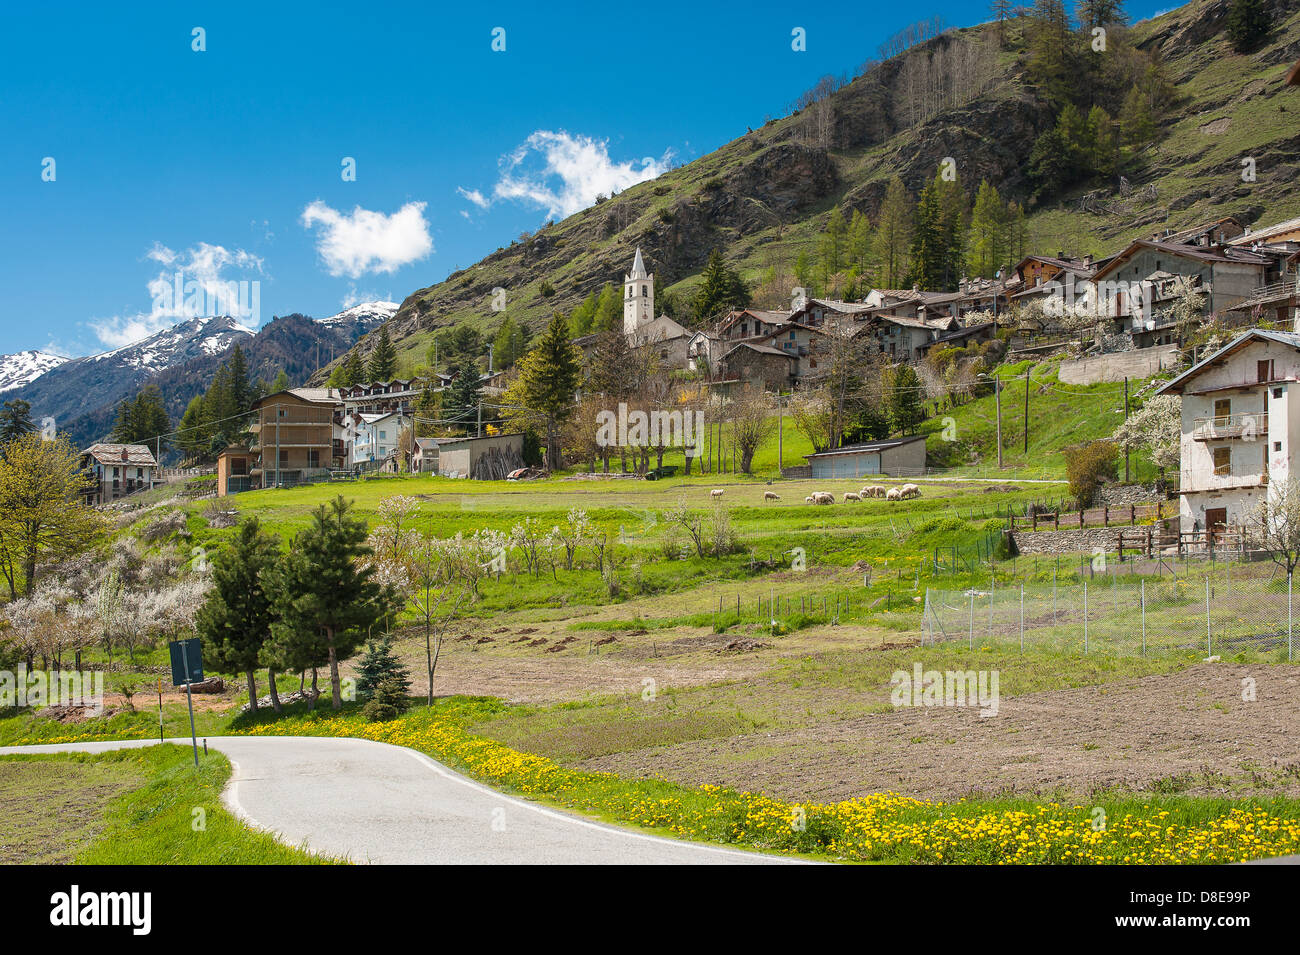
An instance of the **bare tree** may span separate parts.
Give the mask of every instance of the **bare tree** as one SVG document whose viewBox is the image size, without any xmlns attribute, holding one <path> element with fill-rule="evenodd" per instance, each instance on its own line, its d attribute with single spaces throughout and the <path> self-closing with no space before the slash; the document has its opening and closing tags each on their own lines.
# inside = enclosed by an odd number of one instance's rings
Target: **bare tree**
<svg viewBox="0 0 1300 955">
<path fill-rule="evenodd" d="M 757 449 L 772 432 L 775 424 L 768 402 L 761 391 L 747 385 L 728 405 L 733 438 L 736 448 L 740 455 L 740 469 L 747 474 L 752 473 L 752 461 Z"/>
<path fill-rule="evenodd" d="M 1265 551 L 1290 576 L 1300 562 L 1300 484 L 1293 477 L 1284 482 L 1270 484 L 1268 495 L 1245 520 L 1243 530 L 1246 545 L 1249 549 Z"/>
</svg>

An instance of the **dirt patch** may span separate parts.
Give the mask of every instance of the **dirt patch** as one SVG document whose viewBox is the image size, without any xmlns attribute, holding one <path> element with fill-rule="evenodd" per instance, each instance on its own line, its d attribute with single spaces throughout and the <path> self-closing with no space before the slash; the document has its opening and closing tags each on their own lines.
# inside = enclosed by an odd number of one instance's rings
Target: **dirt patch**
<svg viewBox="0 0 1300 955">
<path fill-rule="evenodd" d="M 1231 117 L 1223 117 L 1201 126 L 1198 131 L 1202 134 L 1215 136 L 1225 134 L 1229 129 L 1231 125 Z"/>
<path fill-rule="evenodd" d="M 1001 701 L 997 715 L 982 719 L 975 708 L 941 707 L 903 708 L 809 728 L 689 742 L 585 760 L 581 767 L 630 775 L 657 776 L 692 785 L 711 783 L 767 793 L 785 799 L 841 800 L 880 790 L 948 800 L 974 794 L 1006 794 L 1086 797 L 1110 790 L 1217 795 L 1300 796 L 1300 749 L 1295 742 L 1295 727 L 1300 724 L 1300 672 L 1285 666 L 1199 664 L 1181 672 L 1116 683 L 1034 694 Z M 1254 680 L 1255 700 L 1242 700 L 1247 680 Z"/>
<path fill-rule="evenodd" d="M 730 641 L 720 647 L 714 649 L 714 653 L 744 653 L 753 652 L 768 647 L 768 644 L 746 638 L 738 638 Z"/>
</svg>

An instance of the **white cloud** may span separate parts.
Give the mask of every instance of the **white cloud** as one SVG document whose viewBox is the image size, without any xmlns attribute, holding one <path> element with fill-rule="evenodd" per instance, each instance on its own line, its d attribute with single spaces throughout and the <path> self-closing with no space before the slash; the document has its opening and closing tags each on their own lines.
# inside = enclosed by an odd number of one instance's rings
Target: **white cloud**
<svg viewBox="0 0 1300 955">
<path fill-rule="evenodd" d="M 469 190 L 462 187 L 457 187 L 457 193 L 468 200 L 472 203 L 481 208 L 487 208 L 490 204 L 490 200 L 487 199 L 479 189 Z"/>
<path fill-rule="evenodd" d="M 426 258 L 433 250 L 433 243 L 424 214 L 425 202 L 409 202 L 390 216 L 356 206 L 350 215 L 334 209 L 317 199 L 304 208 L 301 218 L 304 228 L 322 227 L 317 237 L 317 250 L 330 274 L 355 279 L 367 273 L 390 273 L 405 265 Z"/>
<path fill-rule="evenodd" d="M 162 269 L 147 284 L 152 303 L 150 311 L 96 320 L 87 323 L 103 345 L 118 348 L 147 337 L 181 320 L 209 315 L 227 315 L 254 327 L 260 323 L 260 285 L 258 280 L 249 280 L 247 276 L 263 273 L 263 259 L 242 249 L 228 249 L 223 246 L 201 242 L 183 252 L 177 252 L 157 242 L 146 254 L 145 258 L 157 263 Z M 232 269 L 242 273 L 238 279 L 230 275 Z"/>
<path fill-rule="evenodd" d="M 492 192 L 492 201 L 505 200 L 521 201 L 542 208 L 552 217 L 568 216 L 592 204 L 598 195 L 608 195 L 660 175 L 669 169 L 671 152 L 665 152 L 662 158 L 645 157 L 638 161 L 615 162 L 610 158 L 608 141 L 560 131 L 538 130 L 530 135 L 518 148 L 500 160 L 501 175 Z M 489 203 L 480 191 L 461 189 L 457 191 L 465 198 L 484 209 Z"/>
</svg>

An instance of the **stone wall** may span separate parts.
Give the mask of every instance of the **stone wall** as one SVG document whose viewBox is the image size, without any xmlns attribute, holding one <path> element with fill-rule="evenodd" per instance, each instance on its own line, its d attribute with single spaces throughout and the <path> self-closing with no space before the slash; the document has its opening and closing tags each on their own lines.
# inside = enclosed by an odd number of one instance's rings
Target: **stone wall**
<svg viewBox="0 0 1300 955">
<path fill-rule="evenodd" d="M 1105 354 L 1062 362 L 1059 367 L 1058 378 L 1062 383 L 1088 385 L 1100 382 L 1118 382 L 1126 378 L 1144 378 L 1153 376 L 1162 370 L 1174 367 L 1178 360 L 1179 350 L 1172 346 L 1155 346 L 1153 347 Z"/>
<path fill-rule="evenodd" d="M 1115 548 L 1121 528 L 1114 526 L 1054 531 L 1019 531 L 1014 534 L 1015 543 L 1021 555 L 1043 554 L 1048 555 L 1090 552 L 1099 547 L 1111 552 Z M 1125 537 L 1143 532 L 1142 528 L 1124 526 Z"/>
</svg>

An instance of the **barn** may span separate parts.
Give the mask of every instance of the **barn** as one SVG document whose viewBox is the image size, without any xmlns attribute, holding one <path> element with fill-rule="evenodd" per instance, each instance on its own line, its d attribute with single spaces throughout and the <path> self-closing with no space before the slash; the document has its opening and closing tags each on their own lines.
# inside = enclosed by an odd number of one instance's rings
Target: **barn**
<svg viewBox="0 0 1300 955">
<path fill-rule="evenodd" d="M 922 475 L 926 465 L 925 435 L 914 435 L 852 445 L 833 450 L 805 456 L 812 469 L 812 477 L 817 479 L 854 478 L 870 475 L 881 475 L 895 477 Z"/>
</svg>

